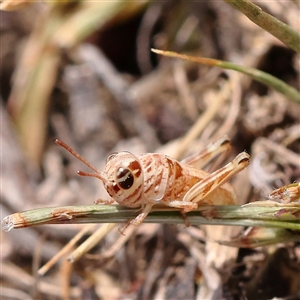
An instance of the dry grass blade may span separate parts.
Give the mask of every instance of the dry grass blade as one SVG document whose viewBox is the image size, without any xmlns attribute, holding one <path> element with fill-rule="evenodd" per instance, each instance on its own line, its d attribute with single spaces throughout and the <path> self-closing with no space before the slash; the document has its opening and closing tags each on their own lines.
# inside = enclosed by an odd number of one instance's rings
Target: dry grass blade
<svg viewBox="0 0 300 300">
<path fill-rule="evenodd" d="M 81 258 L 82 256 L 83 255 L 91 249 L 103 239 L 109 232 L 115 228 L 116 224 L 108 224 L 101 226 L 98 230 L 97 229 L 93 235 L 92 235 L 84 242 L 74 251 L 69 255 L 68 259 L 70 262 L 74 262 Z"/>
<path fill-rule="evenodd" d="M 62 57 L 62 49 L 69 49 L 109 22 L 113 18 L 120 19 L 131 16 L 143 8 L 146 2 L 133 2 L 129 4 L 122 1 L 113 2 L 75 1 L 75 3 L 64 2 L 52 7 L 39 15 L 36 27 L 29 39 L 23 51 L 13 84 L 13 88 L 10 96 L 9 103 L 10 110 L 13 116 L 19 132 L 20 139 L 27 155 L 32 161 L 35 166 L 39 165 L 43 151 L 47 126 L 47 117 L 49 106 L 49 98 L 55 83 L 59 65 Z"/>
<path fill-rule="evenodd" d="M 251 227 L 239 236 L 235 238 L 230 241 L 217 241 L 222 244 L 233 247 L 246 248 L 251 248 L 267 246 L 272 244 L 279 243 L 300 242 L 300 231 L 293 231 L 282 228 L 271 228 L 255 227 Z"/>
<path fill-rule="evenodd" d="M 36 0 L 2 0 L 0 4 L 0 10 L 5 10 L 9 11 L 13 10 L 20 9 L 27 6 L 28 5 L 34 2 L 36 2 Z"/>
<path fill-rule="evenodd" d="M 42 276 L 61 258 L 72 249 L 79 240 L 81 238 L 86 234 L 92 229 L 95 228 L 96 225 L 95 224 L 91 224 L 86 226 L 73 237 L 72 240 L 70 240 L 68 244 L 67 244 L 54 256 L 42 267 L 38 270 L 38 274 Z"/>
</svg>

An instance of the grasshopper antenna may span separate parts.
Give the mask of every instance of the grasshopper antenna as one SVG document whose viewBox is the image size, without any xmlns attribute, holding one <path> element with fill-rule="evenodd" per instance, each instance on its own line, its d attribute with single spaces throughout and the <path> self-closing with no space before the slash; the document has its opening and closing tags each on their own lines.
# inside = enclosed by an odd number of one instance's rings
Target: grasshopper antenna
<svg viewBox="0 0 300 300">
<path fill-rule="evenodd" d="M 77 171 L 77 173 L 81 176 L 88 176 L 97 178 L 104 182 L 106 181 L 104 177 L 102 176 L 101 175 L 100 171 L 98 170 L 89 162 L 78 153 L 69 146 L 60 140 L 56 139 L 55 142 L 57 144 L 65 149 L 71 154 L 82 162 L 88 167 L 96 173 L 88 173 L 81 171 Z"/>
</svg>

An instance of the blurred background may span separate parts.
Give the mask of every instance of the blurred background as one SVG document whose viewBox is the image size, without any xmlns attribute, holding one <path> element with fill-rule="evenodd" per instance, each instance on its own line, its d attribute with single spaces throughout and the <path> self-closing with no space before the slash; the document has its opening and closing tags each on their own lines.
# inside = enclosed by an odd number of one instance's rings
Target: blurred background
<svg viewBox="0 0 300 300">
<path fill-rule="evenodd" d="M 154 48 L 230 61 L 248 67 L 257 68 L 277 77 L 299 91 L 299 54 L 253 23 L 241 13 L 223 1 L 79 1 L 18 1 L 2 1 L 1 22 L 0 82 L 1 114 L 1 219 L 9 214 L 39 207 L 90 204 L 97 199 L 109 197 L 98 180 L 78 177 L 75 171 L 86 168 L 53 142 L 57 138 L 67 143 L 100 170 L 104 169 L 106 157 L 112 152 L 124 150 L 139 154 L 147 152 L 165 153 L 179 160 L 198 151 L 212 141 L 225 134 L 231 138 L 233 149 L 225 161 L 217 160 L 205 170 L 210 173 L 245 149 L 251 156 L 251 165 L 232 180 L 239 204 L 267 198 L 271 190 L 300 180 L 300 105 L 272 89 L 236 72 L 156 55 L 149 50 Z M 49 225 L 1 233 L 1 299 L 271 299 L 278 296 L 287 299 L 300 299 L 300 245 L 296 243 L 282 244 L 254 249 L 243 249 L 221 246 L 214 240 L 228 240 L 239 233 L 243 228 L 198 226 L 186 227 L 174 225 L 144 224 L 121 236 L 115 228 L 88 254 L 72 265 L 66 261 L 67 254 L 43 277 L 37 277 L 37 270 L 60 250 L 84 225 Z M 300 32 L 300 1 L 279 1 L 256 2 L 262 9 Z M 87 230 L 86 237 L 97 229 Z"/>
</svg>

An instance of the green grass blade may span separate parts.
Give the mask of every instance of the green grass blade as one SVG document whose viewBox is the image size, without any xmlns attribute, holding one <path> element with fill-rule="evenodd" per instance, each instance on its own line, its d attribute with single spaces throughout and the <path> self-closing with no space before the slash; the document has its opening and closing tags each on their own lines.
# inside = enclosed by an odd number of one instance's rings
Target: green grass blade
<svg viewBox="0 0 300 300">
<path fill-rule="evenodd" d="M 179 58 L 206 65 L 220 67 L 226 69 L 234 70 L 247 75 L 256 80 L 276 90 L 285 96 L 289 99 L 294 101 L 300 104 L 300 93 L 294 88 L 290 86 L 281 80 L 267 73 L 260 70 L 254 68 L 246 67 L 229 62 L 215 59 L 200 57 L 196 57 L 178 53 L 170 51 L 166 51 L 154 49 L 152 49 L 153 52 L 159 54 L 166 56 L 172 57 Z"/>
<path fill-rule="evenodd" d="M 190 224 L 198 225 L 202 224 L 211 225 L 252 226 L 265 227 L 275 227 L 296 230 L 300 230 L 300 203 L 294 205 L 268 206 L 252 205 L 244 206 L 232 205 L 210 206 L 203 206 L 194 211 L 187 214 Z M 131 209 L 117 205 L 86 205 L 82 206 L 71 206 L 43 208 L 35 209 L 10 215 L 3 219 L 2 224 L 3 231 L 28 227 L 45 224 L 68 224 L 99 223 L 124 223 L 136 217 L 139 212 L 135 209 Z M 153 208 L 152 212 L 148 215 L 145 221 L 147 223 L 184 224 L 185 222 L 179 210 L 166 207 L 158 207 Z"/>
<path fill-rule="evenodd" d="M 295 30 L 286 24 L 277 19 L 269 14 L 263 11 L 261 8 L 250 1 L 246 0 L 224 0 L 224 1 L 240 11 L 245 15 L 253 22 L 277 38 L 290 48 L 294 50 L 298 53 L 300 53 L 300 34 Z"/>
</svg>

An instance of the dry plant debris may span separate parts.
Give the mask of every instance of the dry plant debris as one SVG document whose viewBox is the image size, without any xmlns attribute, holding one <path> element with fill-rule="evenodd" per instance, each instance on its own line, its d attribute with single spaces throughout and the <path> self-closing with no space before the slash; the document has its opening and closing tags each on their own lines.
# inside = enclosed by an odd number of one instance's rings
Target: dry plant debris
<svg viewBox="0 0 300 300">
<path fill-rule="evenodd" d="M 16 212 L 46 206 L 88 205 L 98 198 L 108 199 L 106 192 L 99 181 L 75 176 L 81 164 L 55 145 L 55 138 L 62 140 L 78 151 L 98 169 L 103 171 L 106 156 L 111 152 L 127 150 L 138 155 L 147 152 L 165 153 L 179 160 L 202 149 L 213 140 L 225 134 L 232 139 L 233 150 L 226 162 L 245 149 L 251 156 L 251 165 L 231 181 L 241 204 L 261 200 L 276 201 L 277 216 L 299 218 L 300 142 L 300 103 L 290 101 L 280 93 L 236 72 L 158 56 L 150 52 L 151 47 L 233 62 L 246 67 L 258 68 L 277 77 L 296 90 L 300 90 L 299 82 L 300 66 L 299 54 L 288 48 L 224 1 L 167 1 L 157 2 L 141 1 L 129 5 L 125 0 L 106 5 L 101 1 L 42 1 L 15 11 L 1 11 L 1 121 L 1 218 Z M 158 224 L 143 224 L 138 227 L 129 227 L 125 236 L 119 235 L 118 226 L 101 225 L 72 225 L 47 225 L 1 233 L 1 299 L 276 299 L 300 299 L 300 243 L 294 239 L 300 234 L 290 229 L 250 229 L 228 226 L 193 226 Z M 298 31 L 300 8 L 298 1 L 279 1 L 273 2 L 252 1 L 265 11 Z M 82 257 L 78 246 L 95 231 L 103 239 Z M 42 277 L 38 275 L 39 268 L 56 255 L 67 244 L 58 263 Z M 1 9 L 14 9 L 34 1 L 1 1 Z M 220 167 L 224 161 L 222 157 L 209 164 L 205 170 L 210 173 Z M 262 243 L 257 249 L 246 248 L 259 238 Z M 279 243 L 268 246 L 268 240 L 275 236 Z M 289 205 L 290 211 L 281 211 L 281 205 Z M 282 243 L 280 239 L 291 237 L 291 241 Z M 228 242 L 235 243 L 236 247 L 227 247 Z"/>
</svg>

